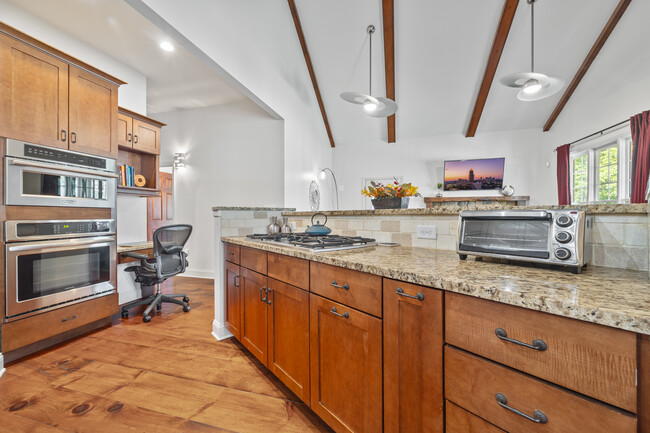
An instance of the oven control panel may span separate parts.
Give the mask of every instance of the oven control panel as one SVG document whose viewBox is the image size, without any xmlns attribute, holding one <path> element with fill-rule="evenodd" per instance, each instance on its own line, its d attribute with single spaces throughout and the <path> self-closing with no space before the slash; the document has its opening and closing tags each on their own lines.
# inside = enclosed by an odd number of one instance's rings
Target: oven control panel
<svg viewBox="0 0 650 433">
<path fill-rule="evenodd" d="M 16 241 L 42 239 L 53 239 L 65 237 L 81 237 L 101 235 L 111 235 L 115 233 L 115 219 L 108 219 L 106 220 L 89 220 L 45 221 L 7 221 L 5 224 L 5 234 L 7 242 Z"/>
<path fill-rule="evenodd" d="M 59 150 L 52 148 L 25 144 L 24 149 L 25 156 L 66 163 L 97 168 L 106 169 L 106 159 L 93 157 L 65 151 Z"/>
</svg>

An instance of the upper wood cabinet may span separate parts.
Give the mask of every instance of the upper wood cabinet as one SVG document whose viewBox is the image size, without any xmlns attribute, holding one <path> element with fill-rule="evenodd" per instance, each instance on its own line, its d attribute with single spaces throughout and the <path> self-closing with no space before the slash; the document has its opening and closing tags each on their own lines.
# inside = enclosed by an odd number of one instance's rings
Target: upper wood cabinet
<svg viewBox="0 0 650 433">
<path fill-rule="evenodd" d="M 107 157 L 116 158 L 118 153 L 117 134 L 117 98 L 118 86 L 124 82 L 73 58 L 0 22 L 0 136 Z"/>
<path fill-rule="evenodd" d="M 135 119 L 133 120 L 133 148 L 145 152 L 156 154 L 160 154 L 160 138 L 161 128 L 151 124 Z"/>
<path fill-rule="evenodd" d="M 129 116 L 118 111 L 117 122 L 117 138 L 118 146 L 132 148 L 133 144 L 133 119 Z"/>
<path fill-rule="evenodd" d="M 119 107 L 117 126 L 118 145 L 124 149 L 131 149 L 136 151 L 158 155 L 160 154 L 161 129 L 165 124 L 126 109 Z"/>
</svg>

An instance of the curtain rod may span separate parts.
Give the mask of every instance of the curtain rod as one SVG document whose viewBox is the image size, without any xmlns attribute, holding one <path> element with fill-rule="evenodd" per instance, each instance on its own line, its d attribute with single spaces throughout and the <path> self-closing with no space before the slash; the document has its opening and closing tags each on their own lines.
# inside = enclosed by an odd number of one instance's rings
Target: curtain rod
<svg viewBox="0 0 650 433">
<path fill-rule="evenodd" d="M 625 119 L 627 120 L 622 121 L 593 133 L 583 137 L 570 143 L 569 142 L 569 146 L 573 146 L 572 145 L 602 133 L 608 130 L 615 128 L 624 124 L 630 122 L 630 119 Z M 556 151 L 556 149 L 553 150 Z"/>
</svg>

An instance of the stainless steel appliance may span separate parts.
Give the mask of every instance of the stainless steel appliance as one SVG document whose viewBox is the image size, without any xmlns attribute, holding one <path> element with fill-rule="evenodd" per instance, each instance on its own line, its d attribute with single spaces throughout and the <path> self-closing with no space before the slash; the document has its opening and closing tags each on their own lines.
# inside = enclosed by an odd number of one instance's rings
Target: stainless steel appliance
<svg viewBox="0 0 650 433">
<path fill-rule="evenodd" d="M 116 198 L 117 175 L 115 171 L 115 160 L 64 150 L 8 139 L 5 162 L 5 201 L 7 205 L 115 208 Z"/>
<path fill-rule="evenodd" d="M 469 255 L 493 257 L 524 261 L 546 263 L 571 267 L 573 273 L 578 273 L 591 260 L 591 250 L 586 246 L 591 242 L 590 238 L 592 223 L 591 217 L 587 217 L 584 211 L 576 210 L 501 210 L 497 211 L 462 211 L 459 218 L 457 244 L 457 252 L 463 261 Z"/>
<path fill-rule="evenodd" d="M 10 321 L 115 292 L 116 286 L 116 251 L 115 220 L 22 221 L 6 221 L 4 226 L 6 243 L 5 249 L 6 265 L 6 321 Z"/>
<path fill-rule="evenodd" d="M 375 239 L 359 237 L 332 235 L 312 235 L 305 233 L 272 233 L 268 234 L 256 234 L 246 236 L 251 239 L 258 240 L 263 242 L 295 247 L 313 252 L 321 252 L 343 250 L 367 247 L 377 245 Z"/>
</svg>

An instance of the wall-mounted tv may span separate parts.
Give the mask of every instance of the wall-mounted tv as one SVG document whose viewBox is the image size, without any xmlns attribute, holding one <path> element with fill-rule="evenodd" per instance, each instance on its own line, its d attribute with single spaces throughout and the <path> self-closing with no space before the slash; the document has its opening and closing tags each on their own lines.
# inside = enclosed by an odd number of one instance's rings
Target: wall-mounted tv
<svg viewBox="0 0 650 433">
<path fill-rule="evenodd" d="M 444 162 L 444 191 L 479 190 L 493 190 L 502 189 L 505 158 L 493 158 L 487 159 L 457 160 Z"/>
</svg>

